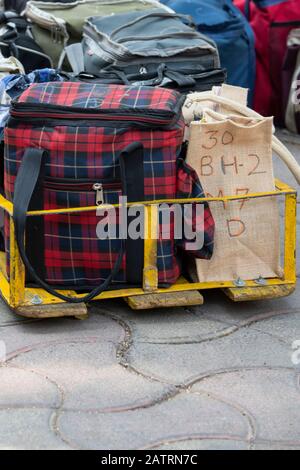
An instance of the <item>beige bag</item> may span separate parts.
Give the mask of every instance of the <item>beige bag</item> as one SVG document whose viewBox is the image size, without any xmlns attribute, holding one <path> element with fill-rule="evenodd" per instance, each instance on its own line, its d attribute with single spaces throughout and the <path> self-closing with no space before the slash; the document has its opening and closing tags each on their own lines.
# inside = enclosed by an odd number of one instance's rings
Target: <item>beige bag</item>
<svg viewBox="0 0 300 470">
<path fill-rule="evenodd" d="M 182 110 L 185 123 L 186 126 L 184 139 L 189 141 L 189 127 L 191 122 L 195 120 L 201 120 L 202 118 L 204 109 L 209 109 L 217 111 L 223 114 L 227 114 L 229 110 L 225 107 L 212 101 L 200 102 L 197 101 L 197 97 L 203 94 L 198 92 L 188 95 L 183 106 Z M 227 84 L 223 84 L 222 86 L 214 86 L 210 92 L 213 96 L 228 99 L 238 103 L 241 105 L 246 106 L 248 97 L 248 90 L 244 88 L 232 86 Z M 239 112 L 234 113 L 239 115 Z"/>
<path fill-rule="evenodd" d="M 202 115 L 204 107 L 209 103 L 213 108 L 215 104 L 220 105 L 227 110 L 225 114 L 234 112 L 236 114 L 256 118 L 261 118 L 263 117 L 236 99 L 230 99 L 215 94 L 214 90 L 209 92 L 199 92 L 188 95 L 186 102 L 183 108 L 183 113 L 187 127 L 193 119 L 193 115 L 192 112 L 197 112 L 197 115 Z M 273 135 L 272 142 L 272 147 L 275 154 L 278 155 L 289 169 L 295 178 L 298 184 L 300 184 L 300 166 L 293 155 L 291 153 L 281 142 L 277 137 Z M 187 133 L 186 132 L 188 138 L 188 131 Z"/>
<path fill-rule="evenodd" d="M 247 118 L 236 116 L 225 117 L 208 110 L 203 113 L 203 121 L 190 123 L 190 137 L 187 161 L 197 172 L 207 196 L 244 195 L 250 193 L 275 190 L 272 162 L 272 118 Z M 200 282 L 234 280 L 239 278 L 246 280 L 279 276 L 282 274 L 280 268 L 279 216 L 276 196 L 261 199 L 232 201 L 227 203 L 213 202 L 210 206 L 216 225 L 214 254 L 211 260 L 196 260 L 198 278 Z"/>
</svg>

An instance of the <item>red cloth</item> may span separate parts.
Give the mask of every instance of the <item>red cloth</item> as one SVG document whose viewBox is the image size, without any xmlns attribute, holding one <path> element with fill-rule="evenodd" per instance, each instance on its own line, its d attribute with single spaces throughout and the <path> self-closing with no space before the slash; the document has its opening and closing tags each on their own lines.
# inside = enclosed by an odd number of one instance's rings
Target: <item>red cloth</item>
<svg viewBox="0 0 300 470">
<path fill-rule="evenodd" d="M 262 115 L 274 115 L 278 123 L 282 123 L 284 110 L 283 96 L 282 70 L 287 47 L 287 38 L 290 31 L 295 28 L 300 27 L 300 0 L 269 0 L 260 1 L 250 1 L 250 22 L 255 34 L 255 43 L 257 59 L 255 95 L 254 102 L 254 109 Z M 235 5 L 245 14 L 245 0 L 234 0 Z"/>
</svg>

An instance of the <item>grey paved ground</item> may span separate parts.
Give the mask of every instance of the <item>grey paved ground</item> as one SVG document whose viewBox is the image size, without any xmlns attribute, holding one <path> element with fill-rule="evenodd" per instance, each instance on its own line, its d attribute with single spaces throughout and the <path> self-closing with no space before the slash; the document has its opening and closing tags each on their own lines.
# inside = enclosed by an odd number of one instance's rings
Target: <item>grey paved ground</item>
<svg viewBox="0 0 300 470">
<path fill-rule="evenodd" d="M 7 348 L 7 360 L 0 368 L 0 448 L 27 449 L 123 449 L 150 448 L 167 450 L 176 449 L 300 449 L 300 369 L 293 365 L 291 358 L 293 341 L 300 340 L 300 288 L 289 298 L 273 301 L 233 304 L 218 292 L 205 293 L 205 305 L 198 308 L 182 308 L 140 313 L 134 313 L 122 302 L 103 302 L 92 306 L 88 321 L 65 319 L 30 322 L 16 317 L 2 304 L 0 308 L 0 340 L 5 341 Z M 293 180 L 282 165 L 276 164 L 277 174 L 294 185 Z M 300 156 L 300 147 L 297 141 L 292 150 Z"/>
</svg>

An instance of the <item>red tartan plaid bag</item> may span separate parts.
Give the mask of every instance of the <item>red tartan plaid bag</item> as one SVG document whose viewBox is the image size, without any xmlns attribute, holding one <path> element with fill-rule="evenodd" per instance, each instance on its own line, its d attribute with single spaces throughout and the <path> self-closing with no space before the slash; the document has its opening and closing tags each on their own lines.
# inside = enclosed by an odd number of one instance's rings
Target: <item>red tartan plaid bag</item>
<svg viewBox="0 0 300 470">
<path fill-rule="evenodd" d="M 27 270 L 27 281 L 35 283 L 64 300 L 77 301 L 57 292 L 53 289 L 71 289 L 89 292 L 83 300 L 87 301 L 109 287 L 111 283 L 121 287 L 142 285 L 144 240 L 119 237 L 125 225 L 119 221 L 121 209 L 116 211 L 118 217 L 113 220 L 116 235 L 105 239 L 99 238 L 97 228 L 103 219 L 96 211 L 51 214 L 41 217 L 26 217 L 27 210 L 74 208 L 107 204 L 118 204 L 120 195 L 126 195 L 129 202 L 177 198 L 204 197 L 203 190 L 195 173 L 180 157 L 184 128 L 181 112 L 182 100 L 177 92 L 160 88 L 65 82 L 32 84 L 12 106 L 10 119 L 5 132 L 5 196 L 14 203 L 14 218 L 17 241 L 22 258 Z M 157 260 L 159 286 L 166 286 L 175 283 L 181 272 L 178 251 L 187 248 L 185 238 L 173 240 L 174 227 L 171 228 L 169 239 L 164 238 L 165 227 L 160 219 Z M 208 205 L 203 203 L 204 245 L 193 255 L 204 258 L 211 258 L 213 247 L 214 224 Z M 9 231 L 6 223 L 6 248 L 9 273 Z M 194 227 L 197 214 L 192 210 L 189 221 Z M 133 215 L 128 214 L 128 225 Z"/>
</svg>

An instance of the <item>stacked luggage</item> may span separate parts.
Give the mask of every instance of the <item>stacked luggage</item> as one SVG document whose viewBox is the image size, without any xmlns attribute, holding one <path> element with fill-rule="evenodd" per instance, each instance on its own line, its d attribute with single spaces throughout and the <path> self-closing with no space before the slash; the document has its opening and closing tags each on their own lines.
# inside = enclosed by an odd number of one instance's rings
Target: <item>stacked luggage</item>
<svg viewBox="0 0 300 470">
<path fill-rule="evenodd" d="M 24 3 L 24 15 L 20 16 L 15 12 L 6 12 L 2 19 L 7 29 L 0 39 L 0 46 L 4 56 L 15 55 L 25 63 L 25 71 L 29 72 L 35 69 L 54 66 L 67 71 L 71 69 L 80 78 L 92 77 L 103 83 L 119 83 L 169 87 L 184 92 L 209 90 L 212 86 L 222 84 L 226 77 L 225 70 L 220 67 L 219 55 L 214 41 L 195 30 L 191 18 L 173 13 L 170 9 L 154 0 L 86 0 L 82 1 L 66 0 L 64 2 L 30 1 Z M 20 3 L 15 8 L 21 10 Z"/>
<path fill-rule="evenodd" d="M 228 70 L 230 83 L 253 89 L 254 66 L 253 53 L 253 37 L 249 24 L 230 1 L 164 1 L 165 6 L 154 0 L 88 0 L 32 1 L 12 1 L 1 16 L 0 46 L 4 62 L 12 55 L 24 69 L 1 82 L 12 100 L 9 116 L 6 108 L 4 135 L 4 195 L 14 206 L 13 218 L 17 245 L 26 270 L 26 282 L 40 287 L 62 300 L 76 303 L 91 300 L 106 289 L 122 286 L 143 286 L 144 240 L 128 237 L 127 232 L 133 216 L 123 203 L 118 208 L 113 223 L 114 233 L 107 238 L 98 236 L 110 219 L 109 210 L 101 212 L 102 207 L 117 205 L 123 195 L 128 203 L 197 198 L 199 203 L 205 196 L 198 175 L 185 161 L 187 128 L 181 112 L 187 93 L 212 91 L 217 95 L 226 79 L 225 65 Z M 189 214 L 181 213 L 181 224 L 190 226 L 189 233 L 201 232 L 202 245 L 192 249 L 190 241 L 184 235 L 175 238 L 173 218 L 167 237 L 164 218 L 159 212 L 157 247 L 157 286 L 164 287 L 174 284 L 182 273 L 182 260 L 187 256 L 208 260 L 212 257 L 214 245 L 214 221 L 208 203 L 201 202 L 202 213 L 198 213 L 193 203 Z M 4 236 L 8 278 L 12 268 L 9 219 L 6 215 Z M 26 217 L 29 210 L 59 211 L 42 217 Z M 63 289 L 88 292 L 79 299 L 63 293 Z M 75 211 L 66 215 L 62 210 L 67 208 Z M 94 209 L 80 213 L 82 207 Z M 145 219 L 144 210 L 140 208 L 143 223 Z M 203 117 L 193 114 L 192 121 Z"/>
<path fill-rule="evenodd" d="M 287 52 L 285 58 L 283 74 L 283 95 L 285 114 L 285 123 L 287 128 L 292 132 L 300 134 L 300 95 L 299 91 L 300 83 L 300 28 L 296 28 L 291 31 L 288 37 L 287 44 Z"/>
<path fill-rule="evenodd" d="M 14 202 L 14 217 L 18 246 L 28 273 L 28 279 L 65 300 L 65 295 L 53 292 L 53 284 L 62 288 L 93 289 L 88 299 L 100 293 L 112 281 L 117 284 L 142 285 L 144 253 L 143 239 L 133 240 L 126 238 L 125 248 L 123 239 L 117 236 L 113 239 L 98 239 L 96 235 L 97 224 L 101 224 L 101 216 L 96 212 L 28 218 L 26 251 L 24 245 L 27 210 L 92 206 L 117 203 L 121 194 L 127 196 L 129 202 L 173 198 L 204 197 L 200 183 L 194 172 L 179 158 L 184 129 L 181 110 L 182 100 L 177 92 L 156 88 L 64 82 L 66 83 L 35 84 L 22 94 L 11 110 L 11 119 L 5 133 L 5 143 L 7 150 L 5 157 L 5 195 Z M 158 241 L 158 280 L 160 285 L 169 285 L 175 282 L 180 274 L 180 266 L 177 251 L 179 247 L 184 248 L 184 239 L 175 243 L 172 234 L 166 240 L 160 227 L 161 236 Z M 207 205 L 204 212 L 205 224 L 205 244 L 196 256 L 207 258 L 211 257 L 213 244 L 213 222 Z M 6 244 L 8 250 L 9 242 L 7 237 Z M 116 233 L 122 229 L 118 225 Z"/>
<path fill-rule="evenodd" d="M 18 6 L 18 12 L 5 12 L 3 19 L 6 35 L 3 39 L 3 53 L 19 55 L 25 48 L 12 48 L 12 40 L 6 47 L 5 40 L 15 34 L 35 43 L 49 60 L 37 74 L 33 64 L 26 65 L 25 71 L 30 73 L 4 82 L 14 99 L 4 134 L 5 152 L 5 197 L 13 202 L 16 239 L 26 270 L 26 282 L 39 286 L 62 300 L 79 302 L 61 291 L 67 289 L 88 292 L 81 302 L 90 300 L 111 286 L 139 286 L 143 285 L 144 240 L 119 237 L 125 222 L 121 219 L 115 222 L 115 237 L 104 239 L 96 235 L 103 219 L 97 211 L 26 218 L 27 210 L 45 210 L 117 204 L 121 195 L 127 197 L 128 202 L 186 198 L 204 198 L 204 193 L 196 173 L 186 164 L 183 143 L 185 127 L 181 110 L 186 92 L 207 90 L 224 82 L 225 72 L 221 67 L 215 43 L 194 29 L 190 20 L 151 0 L 122 0 L 104 1 L 89 0 L 56 3 L 31 1 Z M 181 273 L 181 255 L 189 251 L 189 243 L 183 236 L 176 240 L 172 227 L 168 237 L 165 236 L 164 220 L 160 218 L 157 245 L 157 263 L 158 285 L 162 287 L 175 283 Z M 205 243 L 192 255 L 208 259 L 212 256 L 214 224 L 208 205 L 204 202 L 201 227 Z M 5 245 L 8 277 L 11 273 L 9 218 L 5 219 Z M 58 73 L 49 68 L 53 64 L 66 70 L 69 64 L 74 73 Z M 199 216 L 194 211 L 189 221 L 192 230 Z M 50 82 L 50 76 L 56 76 L 58 81 Z M 25 8 L 25 16 L 18 13 Z M 131 220 L 128 212 L 128 225 Z"/>
<path fill-rule="evenodd" d="M 85 20 L 92 16 L 96 16 L 100 18 L 109 15 L 116 15 L 123 12 L 132 11 L 144 11 L 150 8 L 161 7 L 159 3 L 154 0 L 65 0 L 64 2 L 32 1 L 27 2 L 24 14 L 28 20 L 32 21 L 32 34 L 36 41 L 47 54 L 51 56 L 54 66 L 59 66 L 64 47 L 75 42 L 81 41 L 82 35 L 82 31 Z"/>
<path fill-rule="evenodd" d="M 1 53 L 5 58 L 14 57 L 21 62 L 26 72 L 47 67 L 52 67 L 53 65 L 51 58 L 46 54 L 42 48 L 34 39 L 32 35 L 32 25 L 23 17 L 19 16 L 16 12 L 10 11 L 4 11 L 0 16 L 0 49 Z"/>
<path fill-rule="evenodd" d="M 92 17 L 86 21 L 83 32 L 84 71 L 95 76 L 110 74 L 115 75 L 117 79 L 127 83 L 175 88 L 182 92 L 194 90 L 199 91 L 209 90 L 214 85 L 219 85 L 223 83 L 225 78 L 225 71 L 220 68 L 219 56 L 214 42 L 196 31 L 182 21 L 182 17 L 159 8 L 145 11 L 147 12 L 133 11 L 108 17 Z"/>
</svg>

